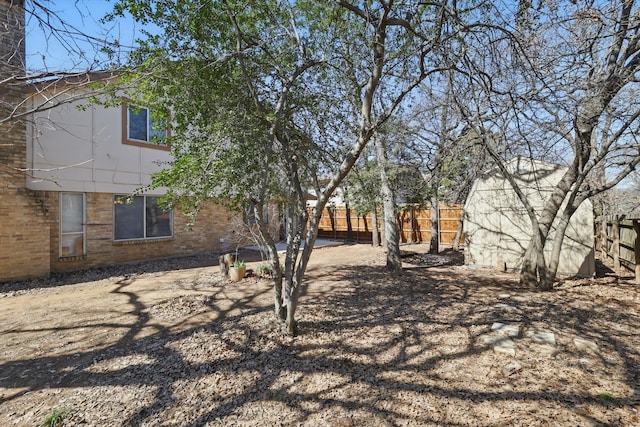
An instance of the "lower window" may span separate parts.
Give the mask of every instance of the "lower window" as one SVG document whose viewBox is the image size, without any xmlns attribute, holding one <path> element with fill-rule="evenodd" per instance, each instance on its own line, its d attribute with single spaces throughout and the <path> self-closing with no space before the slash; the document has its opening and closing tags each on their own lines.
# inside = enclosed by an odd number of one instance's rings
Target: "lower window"
<svg viewBox="0 0 640 427">
<path fill-rule="evenodd" d="M 150 239 L 166 237 L 172 237 L 172 212 L 163 210 L 158 204 L 158 197 L 148 196 L 138 196 L 114 195 L 114 240 Z"/>
<path fill-rule="evenodd" d="M 85 197 L 83 193 L 60 193 L 60 257 L 68 257 L 81 256 L 85 254 Z"/>
</svg>

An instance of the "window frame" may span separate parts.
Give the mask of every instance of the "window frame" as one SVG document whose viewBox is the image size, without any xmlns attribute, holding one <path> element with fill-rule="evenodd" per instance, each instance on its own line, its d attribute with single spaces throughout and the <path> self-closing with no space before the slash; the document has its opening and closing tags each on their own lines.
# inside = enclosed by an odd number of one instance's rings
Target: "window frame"
<svg viewBox="0 0 640 427">
<path fill-rule="evenodd" d="M 60 192 L 59 203 L 59 239 L 58 258 L 73 258 L 86 256 L 86 205 L 86 193 L 82 192 Z M 76 195 L 82 195 L 82 200 L 81 204 L 82 210 L 82 231 L 64 232 L 63 229 L 64 222 L 63 219 L 63 199 L 65 194 Z M 74 251 L 68 254 L 64 254 L 63 251 L 63 244 L 64 237 L 68 237 L 71 236 L 80 236 L 82 239 L 82 249 L 81 253 L 77 253 Z"/>
<path fill-rule="evenodd" d="M 112 202 L 113 204 L 113 240 L 115 243 L 130 242 L 148 242 L 162 240 L 169 240 L 174 238 L 174 213 L 173 209 L 166 212 L 169 214 L 169 219 L 170 235 L 147 237 L 147 216 L 146 212 L 147 204 L 147 199 L 150 198 L 158 199 L 163 196 L 153 195 L 144 195 L 132 196 L 120 194 L 113 194 Z M 117 238 L 116 235 L 116 198 L 120 197 L 123 198 L 135 197 L 133 198 L 139 197 L 143 199 L 142 214 L 142 225 L 143 237 Z"/>
<path fill-rule="evenodd" d="M 169 145 L 165 144 L 156 144 L 152 142 L 129 138 L 129 109 L 132 107 L 143 109 L 147 111 L 147 136 L 149 139 L 150 130 L 151 110 L 146 107 L 140 106 L 130 103 L 122 103 L 121 109 L 122 117 L 122 142 L 124 145 L 128 145 L 156 149 L 166 151 L 170 151 Z M 170 129 L 167 124 L 166 131 L 166 136 L 170 137 Z"/>
</svg>

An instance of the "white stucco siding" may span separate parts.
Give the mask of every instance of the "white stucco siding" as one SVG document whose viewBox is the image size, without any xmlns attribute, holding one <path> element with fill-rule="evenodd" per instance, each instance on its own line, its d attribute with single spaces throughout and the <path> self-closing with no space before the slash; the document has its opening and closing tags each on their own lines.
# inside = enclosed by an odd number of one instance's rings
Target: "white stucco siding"
<svg viewBox="0 0 640 427">
<path fill-rule="evenodd" d="M 506 179 L 502 178 L 501 174 L 494 170 L 475 182 L 464 208 L 465 247 L 465 264 L 494 268 L 499 262 L 505 262 L 509 269 L 519 269 L 522 264 L 522 256 L 531 239 L 531 223 L 526 210 Z M 593 274 L 595 267 L 593 253 L 593 218 L 591 202 L 587 201 L 582 204 L 574 215 L 567 230 L 562 248 L 558 273 L 570 275 L 578 274 L 588 276 Z M 518 164 L 524 169 L 518 178 L 518 182 L 535 210 L 539 212 L 551 193 L 554 186 L 560 179 L 565 169 L 539 162 L 528 165 Z M 552 229 L 545 250 L 545 255 L 550 258 L 555 227 Z"/>
<path fill-rule="evenodd" d="M 90 158 L 91 154 L 91 111 L 77 111 L 74 105 L 63 105 L 55 109 L 49 110 L 36 116 L 34 120 L 35 131 L 33 135 L 33 160 L 38 163 L 59 166 L 67 165 L 71 162 L 79 163 Z"/>
<path fill-rule="evenodd" d="M 148 146 L 139 146 L 123 144 L 123 128 L 121 107 L 106 108 L 98 105 L 86 106 L 86 102 L 73 102 L 36 114 L 28 128 L 27 149 L 28 167 L 31 171 L 31 176 L 27 178 L 27 187 L 34 190 L 98 192 L 115 193 L 130 193 L 150 183 L 150 174 L 161 169 L 157 162 L 167 162 L 170 158 L 169 152 Z M 35 99 L 34 104 L 41 101 Z M 86 108 L 78 108 L 84 104 Z"/>
</svg>

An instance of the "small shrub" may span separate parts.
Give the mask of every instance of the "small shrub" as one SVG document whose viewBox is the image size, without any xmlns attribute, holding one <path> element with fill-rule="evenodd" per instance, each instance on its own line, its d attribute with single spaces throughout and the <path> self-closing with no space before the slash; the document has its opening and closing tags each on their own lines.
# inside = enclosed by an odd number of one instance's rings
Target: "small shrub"
<svg viewBox="0 0 640 427">
<path fill-rule="evenodd" d="M 599 398 L 603 400 L 608 402 L 612 402 L 615 401 L 615 397 L 610 393 L 606 392 L 603 392 L 598 395 Z"/>
<path fill-rule="evenodd" d="M 67 408 L 63 409 L 53 409 L 49 415 L 48 414 L 40 425 L 40 427 L 57 427 L 61 426 L 65 418 L 67 418 L 73 411 L 72 409 Z"/>
<path fill-rule="evenodd" d="M 258 266 L 256 270 L 256 274 L 260 277 L 267 278 L 269 278 L 273 277 L 271 268 L 269 264 L 262 264 Z"/>
</svg>

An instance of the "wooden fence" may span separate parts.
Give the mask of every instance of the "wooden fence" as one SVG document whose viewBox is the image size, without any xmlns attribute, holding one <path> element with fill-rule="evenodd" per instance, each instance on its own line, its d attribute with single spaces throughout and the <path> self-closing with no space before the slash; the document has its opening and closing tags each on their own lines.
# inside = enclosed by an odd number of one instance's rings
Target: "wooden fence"
<svg viewBox="0 0 640 427">
<path fill-rule="evenodd" d="M 627 218 L 623 216 L 596 217 L 596 227 L 599 232 L 598 246 L 604 260 L 607 256 L 612 259 L 615 268 L 625 267 L 635 272 L 635 281 L 640 284 L 640 237 L 640 218 Z"/>
<path fill-rule="evenodd" d="M 318 237 L 339 240 L 350 240 L 354 242 L 371 242 L 373 225 L 371 212 L 363 216 L 356 215 L 354 211 L 342 206 L 325 208 L 320 223 Z M 429 207 L 407 206 L 398 213 L 397 218 L 401 243 L 410 243 L 429 242 L 431 238 L 431 212 Z M 452 246 L 460 223 L 463 205 L 441 205 L 439 209 L 439 237 L 441 246 Z M 379 232 L 381 231 L 382 213 L 378 211 L 378 222 L 377 227 Z M 464 241 L 462 236 L 461 245 Z M 351 232 L 349 237 L 349 227 Z"/>
</svg>

